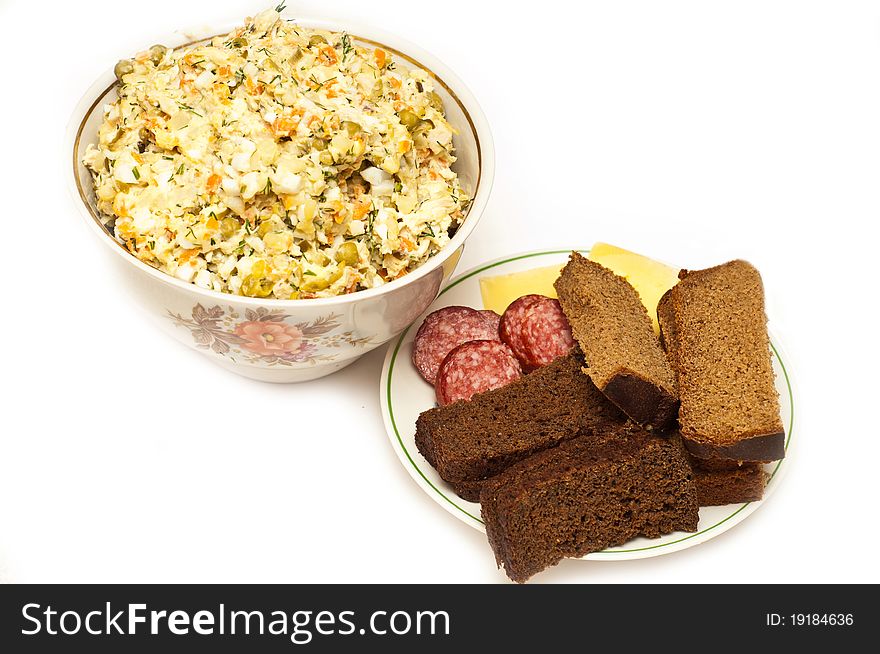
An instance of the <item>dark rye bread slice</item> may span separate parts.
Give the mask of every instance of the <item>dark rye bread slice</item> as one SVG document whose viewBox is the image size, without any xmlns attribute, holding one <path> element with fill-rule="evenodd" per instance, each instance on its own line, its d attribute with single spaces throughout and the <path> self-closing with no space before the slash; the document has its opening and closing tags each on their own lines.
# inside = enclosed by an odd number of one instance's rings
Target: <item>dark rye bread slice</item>
<svg viewBox="0 0 880 654">
<path fill-rule="evenodd" d="M 592 552 L 622 544 L 638 536 L 653 538 L 675 531 L 695 531 L 698 523 L 698 501 L 691 469 L 678 437 L 666 438 L 630 423 L 601 433 L 588 433 L 537 454 L 511 467 L 485 484 L 480 497 L 488 538 L 498 563 L 512 580 L 522 583 L 535 574 L 567 557 L 580 557 Z"/>
<path fill-rule="evenodd" d="M 700 506 L 713 506 L 758 501 L 762 499 L 767 477 L 762 462 L 745 462 L 728 459 L 702 459 L 689 455 L 689 460 L 692 466 Z M 674 370 L 679 369 L 676 359 L 678 355 L 673 304 L 673 295 L 671 291 L 663 296 L 658 305 L 658 319 L 661 329 L 661 339 Z"/>
<path fill-rule="evenodd" d="M 658 306 L 658 320 L 669 360 L 675 372 L 681 400 L 679 415 L 680 431 L 689 452 L 699 458 L 757 462 L 781 459 L 784 455 L 784 433 L 770 355 L 769 337 L 767 333 L 763 286 L 759 272 L 748 262 L 738 260 L 700 271 L 681 271 L 679 283 L 663 296 Z"/>
<path fill-rule="evenodd" d="M 487 479 L 483 479 L 471 481 L 461 481 L 450 484 L 454 491 L 459 497 L 468 501 L 478 503 L 480 499 L 480 494 L 483 487 L 490 477 Z"/>
<path fill-rule="evenodd" d="M 720 460 L 702 460 L 690 456 L 698 498 L 700 506 L 710 506 L 761 501 L 768 476 L 761 463 L 739 463 Z"/>
<path fill-rule="evenodd" d="M 756 501 L 762 499 L 767 476 L 763 469 L 764 462 L 746 462 L 729 459 L 701 459 L 689 454 L 689 460 L 692 466 L 699 499 L 701 506 L 709 506 Z M 676 358 L 678 354 L 672 288 L 661 299 L 658 305 L 657 314 L 661 332 L 661 341 L 676 375 L 679 366 Z"/>
<path fill-rule="evenodd" d="M 417 420 L 415 440 L 419 451 L 448 483 L 475 482 L 497 474 L 514 463 L 534 453 L 577 435 L 579 429 L 585 425 L 614 424 L 625 421 L 625 416 L 600 393 L 581 369 L 583 362 L 576 350 L 501 388 L 477 394 L 473 398 L 423 412 Z"/>
<path fill-rule="evenodd" d="M 571 325 L 573 334 L 583 353 L 587 365 L 584 370 L 602 392 L 636 422 L 655 429 L 664 429 L 674 420 L 678 404 L 677 390 L 673 373 L 653 329 L 653 324 L 637 292 L 626 280 L 600 265 L 573 251 L 555 286 L 562 308 Z"/>
<path fill-rule="evenodd" d="M 480 493 L 487 482 L 494 477 L 487 477 L 489 478 L 464 481 L 457 481 L 450 484 L 456 495 L 469 502 L 480 502 Z M 619 413 L 619 419 L 613 419 L 604 424 L 602 421 L 590 420 L 585 421 L 585 430 L 591 430 L 597 426 L 624 424 L 629 423 L 626 417 L 623 413 Z M 736 461 L 730 462 L 726 461 L 722 463 L 735 467 L 739 465 Z M 615 406 L 605 400 L 609 406 Z"/>
</svg>

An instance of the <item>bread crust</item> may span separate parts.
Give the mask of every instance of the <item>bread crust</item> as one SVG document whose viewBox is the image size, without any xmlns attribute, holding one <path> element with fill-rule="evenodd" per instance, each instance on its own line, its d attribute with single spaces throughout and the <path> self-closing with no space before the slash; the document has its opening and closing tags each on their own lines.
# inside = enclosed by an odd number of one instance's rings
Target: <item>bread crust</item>
<svg viewBox="0 0 880 654">
<path fill-rule="evenodd" d="M 623 372 L 613 376 L 606 386 L 601 389 L 605 396 L 637 422 L 658 430 L 664 430 L 670 426 L 676 418 L 679 403 L 678 398 L 658 386 L 634 373 Z"/>
<path fill-rule="evenodd" d="M 723 459 L 750 462 L 761 462 L 777 460 L 784 458 L 785 452 L 785 432 L 777 432 L 777 433 L 757 435 L 743 439 L 729 445 L 721 445 L 702 442 L 696 437 L 682 433 L 682 438 L 689 453 L 698 458 L 705 459 Z"/>
</svg>

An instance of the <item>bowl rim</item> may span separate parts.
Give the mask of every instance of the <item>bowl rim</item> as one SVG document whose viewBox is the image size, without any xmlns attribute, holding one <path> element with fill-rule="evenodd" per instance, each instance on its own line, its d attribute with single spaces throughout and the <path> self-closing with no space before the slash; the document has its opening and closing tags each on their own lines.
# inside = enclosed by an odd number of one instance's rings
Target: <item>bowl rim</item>
<svg viewBox="0 0 880 654">
<path fill-rule="evenodd" d="M 446 90 L 461 110 L 474 137 L 477 151 L 477 176 L 471 203 L 458 230 L 445 246 L 411 273 L 377 287 L 334 297 L 299 299 L 256 298 L 206 289 L 179 279 L 140 260 L 110 235 L 88 201 L 85 189 L 80 182 L 78 152 L 85 123 L 95 109 L 118 84 L 111 68 L 95 80 L 77 103 L 68 125 L 66 147 L 72 161 L 67 174 L 71 192 L 81 214 L 97 233 L 98 238 L 128 262 L 160 282 L 217 302 L 238 303 L 255 306 L 299 308 L 346 304 L 381 296 L 425 277 L 441 266 L 454 253 L 459 251 L 479 220 L 487 205 L 494 180 L 495 166 L 494 143 L 487 119 L 473 94 L 455 73 L 432 54 L 402 37 L 362 23 L 352 30 L 342 21 L 302 16 L 291 21 L 306 27 L 346 33 L 357 41 L 384 49 L 413 66 L 423 69 Z M 233 30 L 237 22 L 229 27 L 213 27 L 208 36 L 194 37 L 185 32 L 188 40 L 172 47 L 177 48 L 198 44 Z M 173 38 L 166 38 L 163 42 L 171 42 Z M 398 45 L 388 45 L 389 41 Z"/>
</svg>

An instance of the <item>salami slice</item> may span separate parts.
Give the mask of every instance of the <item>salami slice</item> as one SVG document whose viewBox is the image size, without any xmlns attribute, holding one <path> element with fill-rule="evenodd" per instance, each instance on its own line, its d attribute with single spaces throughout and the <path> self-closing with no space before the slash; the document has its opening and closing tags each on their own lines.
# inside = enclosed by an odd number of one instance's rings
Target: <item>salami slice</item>
<svg viewBox="0 0 880 654">
<path fill-rule="evenodd" d="M 547 298 L 532 305 L 527 312 L 522 337 L 527 361 L 521 362 L 525 366 L 532 369 L 548 364 L 558 357 L 566 354 L 573 348 L 575 344 L 569 323 L 562 310 L 557 299 Z"/>
<path fill-rule="evenodd" d="M 502 316 L 500 331 L 500 339 L 509 346 L 526 371 L 530 371 L 548 363 L 567 352 L 575 345 L 568 322 L 561 310 L 558 300 L 540 295 L 526 295 L 513 302 Z"/>
<path fill-rule="evenodd" d="M 487 321 L 491 330 L 496 334 L 495 340 L 499 340 L 499 331 L 501 316 L 492 310 L 480 310 L 479 312 Z"/>
<path fill-rule="evenodd" d="M 497 327 L 480 312 L 470 307 L 458 306 L 449 306 L 428 314 L 418 331 L 413 344 L 412 357 L 413 363 L 423 378 L 433 385 L 440 365 L 449 352 L 463 343 L 473 340 L 499 340 Z"/>
<path fill-rule="evenodd" d="M 522 339 L 529 308 L 543 300 L 551 299 L 545 296 L 533 294 L 520 297 L 509 305 L 502 316 L 499 329 L 500 340 L 509 346 L 521 363 L 525 357 L 525 346 Z"/>
<path fill-rule="evenodd" d="M 496 340 L 473 340 L 456 347 L 444 359 L 437 374 L 435 389 L 438 403 L 442 406 L 461 400 L 469 400 L 474 394 L 498 388 L 513 381 L 522 375 L 520 364 L 507 346 Z"/>
</svg>

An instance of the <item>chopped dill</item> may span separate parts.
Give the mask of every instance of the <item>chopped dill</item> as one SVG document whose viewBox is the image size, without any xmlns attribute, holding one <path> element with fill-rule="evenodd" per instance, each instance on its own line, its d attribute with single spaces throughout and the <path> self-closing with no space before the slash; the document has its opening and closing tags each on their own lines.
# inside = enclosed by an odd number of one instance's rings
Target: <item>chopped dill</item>
<svg viewBox="0 0 880 654">
<path fill-rule="evenodd" d="M 183 103 L 178 102 L 178 104 L 181 108 L 194 114 L 200 117 L 204 117 L 202 115 L 196 111 L 190 106 Z"/>
<path fill-rule="evenodd" d="M 349 35 L 343 32 L 340 43 L 342 48 L 342 55 L 343 53 L 342 62 L 344 63 L 349 55 L 353 51 L 353 47 L 351 43 Z"/>
</svg>

